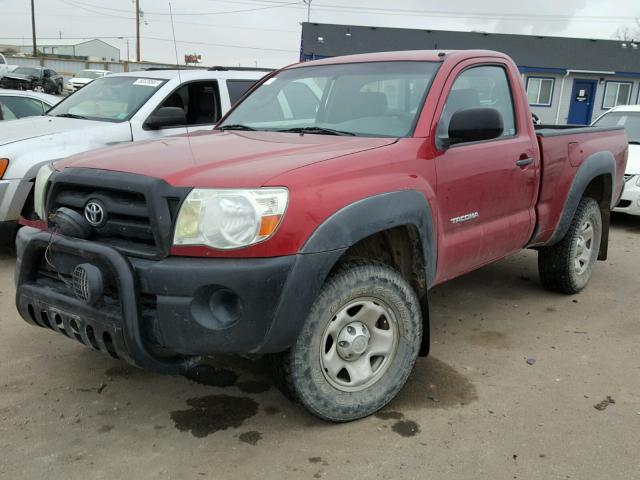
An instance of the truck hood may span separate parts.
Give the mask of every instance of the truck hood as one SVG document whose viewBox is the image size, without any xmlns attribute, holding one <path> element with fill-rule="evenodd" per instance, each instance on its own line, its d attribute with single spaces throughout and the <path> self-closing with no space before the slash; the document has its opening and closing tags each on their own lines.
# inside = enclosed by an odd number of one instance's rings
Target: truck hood
<svg viewBox="0 0 640 480">
<path fill-rule="evenodd" d="M 640 175 L 640 145 L 630 144 L 629 147 L 629 152 L 626 170 L 626 174 L 636 175 Z"/>
<path fill-rule="evenodd" d="M 173 185 L 180 186 L 231 188 L 254 187 L 263 185 L 270 179 L 282 173 L 314 163 L 346 155 L 386 146 L 396 142 L 397 138 L 375 138 L 266 132 L 206 131 L 191 134 L 132 144 L 75 156 L 56 164 L 56 169 L 73 168 L 88 168 L 124 172 L 160 178 Z"/>
<path fill-rule="evenodd" d="M 42 116 L 25 118 L 3 123 L 0 133 L 0 146 L 24 140 L 66 132 L 84 130 L 92 128 L 99 128 L 105 126 L 105 122 L 78 119 L 58 117 Z"/>
</svg>

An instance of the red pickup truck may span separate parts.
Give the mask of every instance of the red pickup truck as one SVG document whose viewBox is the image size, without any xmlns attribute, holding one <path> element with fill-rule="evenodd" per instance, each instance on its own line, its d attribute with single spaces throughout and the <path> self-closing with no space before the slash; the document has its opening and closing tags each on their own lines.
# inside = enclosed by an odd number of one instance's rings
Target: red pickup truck
<svg viewBox="0 0 640 480">
<path fill-rule="evenodd" d="M 269 354 L 280 384 L 312 413 L 330 421 L 348 421 L 369 415 L 387 404 L 404 385 L 418 355 L 429 353 L 428 289 L 527 247 L 538 250 L 541 283 L 552 290 L 572 294 L 586 287 L 597 259 L 606 259 L 610 212 L 622 193 L 628 143 L 623 128 L 534 127 L 519 72 L 507 55 L 489 51 L 414 51 L 335 58 L 290 66 L 270 75 L 248 93 L 212 132 L 201 132 L 86 153 L 41 169 L 35 186 L 35 209 L 44 221 L 20 229 L 17 240 L 17 308 L 26 322 L 50 329 L 140 367 L 160 373 L 181 374 L 194 367 L 202 356 L 220 353 Z"/>
</svg>

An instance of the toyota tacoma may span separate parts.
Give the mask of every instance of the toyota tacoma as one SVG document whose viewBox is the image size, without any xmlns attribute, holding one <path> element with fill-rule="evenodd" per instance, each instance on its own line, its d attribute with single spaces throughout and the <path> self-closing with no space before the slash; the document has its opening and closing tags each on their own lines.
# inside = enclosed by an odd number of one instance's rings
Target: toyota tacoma
<svg viewBox="0 0 640 480">
<path fill-rule="evenodd" d="M 541 284 L 554 291 L 573 295 L 587 286 L 597 260 L 607 259 L 610 210 L 621 196 L 628 146 L 623 128 L 534 126 L 518 69 L 509 57 L 492 51 L 417 51 L 373 54 L 328 59 L 290 66 L 263 78 L 213 130 L 80 154 L 41 169 L 35 183 L 35 208 L 42 222 L 20 229 L 17 240 L 17 307 L 23 319 L 143 368 L 165 374 L 187 373 L 205 356 L 221 353 L 268 355 L 281 387 L 314 414 L 327 421 L 348 421 L 370 415 L 392 400 L 404 385 L 418 356 L 429 353 L 429 290 L 436 285 L 526 248 L 537 249 Z"/>
</svg>

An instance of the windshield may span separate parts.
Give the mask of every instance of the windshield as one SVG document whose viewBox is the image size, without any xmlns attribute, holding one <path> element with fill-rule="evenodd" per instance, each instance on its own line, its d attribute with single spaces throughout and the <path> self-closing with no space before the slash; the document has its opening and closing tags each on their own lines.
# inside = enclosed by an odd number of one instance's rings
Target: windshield
<svg viewBox="0 0 640 480">
<path fill-rule="evenodd" d="M 277 131 L 297 130 L 312 133 L 343 134 L 365 136 L 400 137 L 411 135 L 420 112 L 429 86 L 439 64 L 434 62 L 371 62 L 367 63 L 325 65 L 294 68 L 280 72 L 276 77 L 270 78 L 240 104 L 218 128 L 225 129 L 243 129 Z"/>
<path fill-rule="evenodd" d="M 104 73 L 100 72 L 93 71 L 87 70 L 86 70 L 79 72 L 76 76 L 77 78 L 94 79 L 100 78 L 100 77 L 104 76 Z"/>
<path fill-rule="evenodd" d="M 27 75 L 40 76 L 41 69 L 40 71 L 40 69 L 28 67 L 19 67 L 14 70 L 10 73 L 15 74 Z"/>
<path fill-rule="evenodd" d="M 134 77 L 123 77 L 107 76 L 95 80 L 60 103 L 48 112 L 47 115 L 54 116 L 65 116 L 95 120 L 116 122 L 128 120 L 165 82 L 164 80 Z"/>
<path fill-rule="evenodd" d="M 640 143 L 640 112 L 635 112 L 615 111 L 606 114 L 599 118 L 594 124 L 596 126 L 606 127 L 615 126 L 623 126 L 630 143 Z"/>
</svg>

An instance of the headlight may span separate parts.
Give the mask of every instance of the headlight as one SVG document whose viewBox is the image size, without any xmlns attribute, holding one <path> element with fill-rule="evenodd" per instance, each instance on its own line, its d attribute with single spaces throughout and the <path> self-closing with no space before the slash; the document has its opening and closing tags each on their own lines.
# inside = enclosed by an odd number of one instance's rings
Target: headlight
<svg viewBox="0 0 640 480">
<path fill-rule="evenodd" d="M 40 219 L 44 221 L 47 221 L 46 202 L 46 192 L 49 179 L 55 171 L 52 163 L 49 163 L 40 168 L 36 177 L 34 189 L 34 208 L 35 212 Z"/>
<path fill-rule="evenodd" d="M 263 188 L 254 190 L 226 189 L 195 189 L 191 191 L 181 207 L 177 220 L 174 237 L 174 245 L 204 245 L 219 249 L 230 249 L 244 247 L 266 240 L 275 232 L 283 217 L 288 203 L 288 190 L 283 188 Z"/>
</svg>

